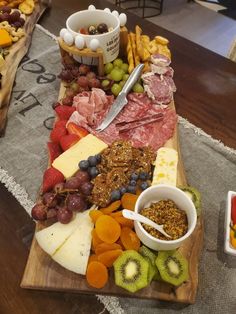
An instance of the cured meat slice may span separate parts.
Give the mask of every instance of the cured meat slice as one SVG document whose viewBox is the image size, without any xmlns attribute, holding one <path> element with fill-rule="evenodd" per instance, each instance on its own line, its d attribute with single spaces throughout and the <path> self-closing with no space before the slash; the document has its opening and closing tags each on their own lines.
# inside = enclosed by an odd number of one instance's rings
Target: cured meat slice
<svg viewBox="0 0 236 314">
<path fill-rule="evenodd" d="M 158 104 L 163 105 L 169 104 L 171 101 L 173 97 L 173 86 L 170 81 L 172 77 L 167 77 L 169 78 L 167 81 L 165 77 L 162 77 L 158 75 L 153 74 L 144 78 L 144 88 L 147 93 L 147 94 L 152 100 Z"/>
</svg>

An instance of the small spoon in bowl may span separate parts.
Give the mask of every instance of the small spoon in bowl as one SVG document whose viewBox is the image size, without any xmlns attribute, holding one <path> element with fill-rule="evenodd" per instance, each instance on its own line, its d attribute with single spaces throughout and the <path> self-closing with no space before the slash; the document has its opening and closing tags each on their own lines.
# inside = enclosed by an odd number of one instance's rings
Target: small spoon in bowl
<svg viewBox="0 0 236 314">
<path fill-rule="evenodd" d="M 151 220 L 144 216 L 134 212 L 130 210 L 124 209 L 122 211 L 123 218 L 124 216 L 125 218 L 141 222 L 142 223 L 144 223 L 152 227 L 157 230 L 165 236 L 169 238 L 171 238 L 171 236 L 166 233 L 163 228 L 163 225 L 159 225 L 157 224 Z"/>
</svg>

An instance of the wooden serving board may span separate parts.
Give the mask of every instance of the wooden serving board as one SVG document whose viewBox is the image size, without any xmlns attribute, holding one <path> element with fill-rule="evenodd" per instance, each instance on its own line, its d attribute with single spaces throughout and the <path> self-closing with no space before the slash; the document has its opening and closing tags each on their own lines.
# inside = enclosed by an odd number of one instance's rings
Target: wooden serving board
<svg viewBox="0 0 236 314">
<path fill-rule="evenodd" d="M 93 294 L 100 294 L 125 297 L 130 297 L 152 299 L 158 299 L 192 304 L 195 300 L 198 282 L 198 265 L 203 239 L 203 220 L 201 216 L 198 220 L 195 230 L 191 236 L 180 249 L 179 249 L 189 262 L 189 280 L 177 288 L 163 282 L 154 281 L 148 286 L 135 293 L 131 293 L 115 285 L 114 280 L 114 276 L 111 270 L 108 283 L 103 289 L 98 289 L 92 288 L 88 285 L 84 276 L 72 272 L 62 267 L 51 259 L 39 246 L 35 238 L 33 239 L 27 263 L 21 284 L 22 288 L 45 290 L 62 291 Z M 176 126 L 175 132 L 172 138 L 167 142 L 165 146 L 174 148 L 178 151 L 179 157 L 178 170 L 177 185 L 187 185 L 186 178 L 180 151 L 178 137 L 178 131 Z M 37 222 L 36 227 L 36 231 L 42 229 L 43 225 Z M 64 94 L 64 89 L 62 85 L 60 92 L 59 100 Z M 174 108 L 174 103 L 171 104 Z"/>
<path fill-rule="evenodd" d="M 26 18 L 26 21 L 24 26 L 25 36 L 21 38 L 18 42 L 14 43 L 9 49 L 9 53 L 6 57 L 6 61 L 3 68 L 1 72 L 2 76 L 2 86 L 0 89 L 0 136 L 4 135 L 4 132 L 7 121 L 7 115 L 10 103 L 11 94 L 14 82 L 17 69 L 19 64 L 24 56 L 27 52 L 31 42 L 32 34 L 35 25 L 47 7 L 47 4 L 44 4 L 40 1 L 36 1 L 34 10 L 30 16 Z"/>
</svg>

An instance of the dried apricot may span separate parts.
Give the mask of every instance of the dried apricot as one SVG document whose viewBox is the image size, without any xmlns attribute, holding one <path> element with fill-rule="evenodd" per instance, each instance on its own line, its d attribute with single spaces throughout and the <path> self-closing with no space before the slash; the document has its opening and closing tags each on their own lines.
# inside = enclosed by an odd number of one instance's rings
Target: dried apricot
<svg viewBox="0 0 236 314">
<path fill-rule="evenodd" d="M 134 194 L 128 193 L 126 193 L 122 196 L 121 201 L 122 207 L 125 209 L 134 210 L 136 201 L 137 201 L 138 197 L 139 196 Z"/>
<path fill-rule="evenodd" d="M 104 265 L 108 267 L 112 267 L 116 259 L 121 255 L 123 251 L 119 249 L 115 250 L 113 250 L 104 252 L 98 255 L 98 261 L 99 261 L 104 264 Z"/>
<path fill-rule="evenodd" d="M 96 246 L 101 243 L 103 242 L 97 235 L 96 231 L 94 228 L 92 231 L 92 250 L 95 251 Z"/>
<path fill-rule="evenodd" d="M 109 215 L 114 218 L 118 217 L 122 217 L 123 215 L 122 216 L 122 211 L 118 211 L 114 213 L 110 213 Z"/>
<path fill-rule="evenodd" d="M 97 235 L 103 242 L 108 243 L 113 243 L 117 241 L 120 236 L 121 230 L 121 228 L 118 222 L 113 218 L 107 215 L 101 215 L 97 220 L 95 224 L 95 228 Z"/>
<path fill-rule="evenodd" d="M 108 280 L 108 271 L 105 265 L 102 263 L 98 261 L 91 261 L 93 262 L 89 263 L 87 268 L 86 275 L 86 279 L 89 285 L 95 288 L 100 288 L 104 287 Z"/>
<path fill-rule="evenodd" d="M 122 249 L 121 245 L 120 245 L 116 243 L 112 243 L 110 244 L 106 243 L 102 243 L 98 245 L 97 245 L 95 249 L 95 254 L 97 254 L 97 255 L 102 253 L 106 251 L 121 249 Z"/>
<path fill-rule="evenodd" d="M 104 214 L 109 214 L 115 211 L 120 207 L 121 203 L 121 202 L 122 201 L 118 200 L 112 203 L 108 206 L 104 208 L 101 208 L 100 211 Z"/>
<path fill-rule="evenodd" d="M 134 227 L 134 223 L 133 220 L 128 219 L 124 217 L 114 217 L 119 224 L 123 227 L 128 227 L 132 229 Z"/>
<path fill-rule="evenodd" d="M 90 211 L 89 214 L 89 215 L 93 222 L 95 225 L 95 223 L 99 216 L 100 218 L 101 214 L 102 216 L 103 214 L 100 210 L 94 209 Z"/>
<path fill-rule="evenodd" d="M 134 250 L 138 251 L 138 250 L 140 246 L 140 241 L 138 237 L 134 231 L 131 228 L 127 227 L 123 227 L 121 231 L 121 233 L 120 238 L 122 243 L 126 250 Z"/>
</svg>

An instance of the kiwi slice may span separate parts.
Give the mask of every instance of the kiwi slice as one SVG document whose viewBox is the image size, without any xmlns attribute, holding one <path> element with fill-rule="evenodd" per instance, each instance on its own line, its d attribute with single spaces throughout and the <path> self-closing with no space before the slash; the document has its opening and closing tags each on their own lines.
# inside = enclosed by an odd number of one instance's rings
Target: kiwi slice
<svg viewBox="0 0 236 314">
<path fill-rule="evenodd" d="M 146 287 L 149 283 L 148 278 L 149 267 L 149 263 L 137 252 L 133 250 L 127 250 L 122 253 L 116 260 L 113 265 L 115 273 L 115 281 L 116 285 L 121 287 L 131 292 L 135 292 L 142 288 Z"/>
<path fill-rule="evenodd" d="M 199 191 L 196 188 L 188 186 L 183 186 L 178 188 L 182 189 L 181 190 L 185 192 L 188 197 L 192 200 L 195 206 L 197 213 L 197 215 L 198 217 L 201 213 L 201 195 Z"/>
<path fill-rule="evenodd" d="M 150 283 L 153 280 L 161 280 L 161 277 L 159 272 L 155 263 L 157 256 L 153 251 L 146 247 L 147 246 L 142 245 L 139 249 L 139 253 L 149 262 L 149 271 L 148 278 Z"/>
<path fill-rule="evenodd" d="M 159 251 L 157 256 L 156 263 L 158 269 L 163 280 L 176 286 L 178 286 L 188 279 L 189 276 L 188 271 L 188 261 L 177 251 Z"/>
</svg>

